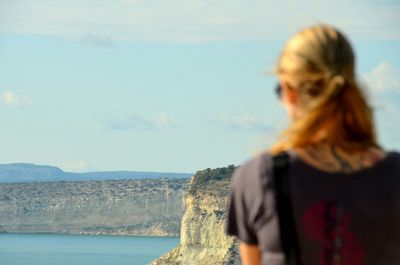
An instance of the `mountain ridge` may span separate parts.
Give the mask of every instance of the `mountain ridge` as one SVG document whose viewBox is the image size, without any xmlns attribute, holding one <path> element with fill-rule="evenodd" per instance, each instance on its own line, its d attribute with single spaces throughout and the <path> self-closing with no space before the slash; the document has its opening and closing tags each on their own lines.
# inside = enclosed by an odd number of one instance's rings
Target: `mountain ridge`
<svg viewBox="0 0 400 265">
<path fill-rule="evenodd" d="M 176 178 L 187 178 L 192 177 L 193 173 L 158 172 L 136 171 L 121 170 L 113 171 L 106 171 L 76 172 L 67 172 L 55 166 L 45 165 L 39 165 L 31 163 L 10 163 L 6 164 L 0 164 L 0 183 L 37 182 L 60 181 L 81 181 L 94 180 L 127 179 L 147 179 L 169 178 L 167 179 Z"/>
</svg>

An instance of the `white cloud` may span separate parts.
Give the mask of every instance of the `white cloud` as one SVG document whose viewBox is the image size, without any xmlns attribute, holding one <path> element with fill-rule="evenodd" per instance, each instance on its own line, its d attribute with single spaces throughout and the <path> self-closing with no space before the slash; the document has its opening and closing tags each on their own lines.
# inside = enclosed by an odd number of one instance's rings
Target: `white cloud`
<svg viewBox="0 0 400 265">
<path fill-rule="evenodd" d="M 175 127 L 176 123 L 174 121 L 167 113 L 164 112 L 160 112 L 162 113 L 159 113 L 157 118 L 155 122 L 155 126 L 160 129 L 162 128 Z"/>
<path fill-rule="evenodd" d="M 257 40 L 280 39 L 306 25 L 320 21 L 335 24 L 350 34 L 370 39 L 400 39 L 400 3 L 392 1 L 338 0 L 316 0 L 312 2 L 305 0 L 285 0 L 277 1 L 257 0 L 253 1 L 239 0 L 224 1 L 220 0 L 190 0 L 96 0 L 63 0 L 59 1 L 45 0 L 2 0 L 0 4 L 0 33 L 45 34 L 67 36 L 81 38 L 89 33 L 98 36 L 104 36 L 116 40 L 142 41 L 183 42 L 199 42 L 221 40 Z"/>
<path fill-rule="evenodd" d="M 214 123 L 222 125 L 229 128 L 229 129 L 252 130 L 268 132 L 274 131 L 274 128 L 270 126 L 266 123 L 261 121 L 258 121 L 255 117 L 250 115 L 246 113 L 242 113 L 238 115 L 233 115 L 226 113 L 221 113 L 215 117 L 212 121 Z"/>
<path fill-rule="evenodd" d="M 112 130 L 121 131 L 134 129 L 132 130 L 158 130 L 176 127 L 176 123 L 173 118 L 170 117 L 170 115 L 164 112 L 160 112 L 155 118 L 142 117 L 137 115 L 122 115 L 116 118 L 113 118 L 109 126 Z"/>
<path fill-rule="evenodd" d="M 382 62 L 370 71 L 370 72 L 363 75 L 361 80 L 366 83 L 366 84 L 371 96 L 370 99 L 375 110 L 375 114 L 378 131 L 378 135 L 382 144 L 388 148 L 388 149 L 400 147 L 400 142 L 398 137 L 398 133 L 400 129 L 400 121 L 398 118 L 400 115 L 400 109 L 399 105 L 400 99 L 400 69 L 395 67 L 387 62 Z"/>
<path fill-rule="evenodd" d="M 104 47 L 109 48 L 114 47 L 114 43 L 111 37 L 95 35 L 96 34 L 86 34 L 82 39 L 82 43 L 95 46 Z"/>
<path fill-rule="evenodd" d="M 400 93 L 400 69 L 393 66 L 387 62 L 382 62 L 375 67 L 372 71 L 363 75 L 363 79 L 369 89 L 373 92 L 396 91 Z"/>
<path fill-rule="evenodd" d="M 7 91 L 0 94 L 0 99 L 3 104 L 7 106 L 18 107 L 24 107 L 28 106 L 32 104 L 32 100 L 27 97 L 23 96 L 16 95 L 15 93 L 8 91 Z"/>
<path fill-rule="evenodd" d="M 76 160 L 74 161 L 63 162 L 62 164 L 62 167 L 64 171 L 76 172 L 80 172 L 87 171 L 89 167 L 87 162 L 82 160 Z"/>
</svg>

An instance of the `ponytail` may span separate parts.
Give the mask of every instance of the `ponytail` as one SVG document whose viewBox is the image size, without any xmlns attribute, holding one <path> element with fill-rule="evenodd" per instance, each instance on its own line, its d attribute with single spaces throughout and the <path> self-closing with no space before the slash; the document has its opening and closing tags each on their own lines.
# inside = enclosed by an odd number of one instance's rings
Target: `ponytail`
<svg viewBox="0 0 400 265">
<path fill-rule="evenodd" d="M 274 146 L 273 151 L 277 152 L 293 148 L 303 148 L 316 143 L 326 140 L 331 144 L 349 152 L 355 152 L 360 151 L 372 146 L 377 146 L 376 141 L 372 114 L 372 110 L 368 105 L 364 95 L 358 85 L 355 81 L 345 81 L 343 77 L 336 75 L 328 82 L 323 94 L 316 97 L 315 100 L 311 100 L 309 109 L 294 122 L 291 127 L 283 133 L 283 140 Z"/>
</svg>

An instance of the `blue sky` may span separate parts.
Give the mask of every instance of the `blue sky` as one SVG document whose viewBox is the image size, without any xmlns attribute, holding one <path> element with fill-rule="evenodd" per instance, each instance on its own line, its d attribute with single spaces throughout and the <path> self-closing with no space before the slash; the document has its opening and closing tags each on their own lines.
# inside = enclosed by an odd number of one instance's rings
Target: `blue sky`
<svg viewBox="0 0 400 265">
<path fill-rule="evenodd" d="M 272 90 L 277 79 L 264 73 L 272 68 L 285 41 L 291 34 L 312 23 L 323 22 L 332 24 L 342 29 L 351 38 L 357 57 L 359 78 L 366 84 L 371 101 L 375 108 L 380 142 L 389 149 L 400 149 L 400 103 L 400 3 L 396 1 L 251 1 L 238 0 L 224 1 L 99 0 L 63 1 L 3 0 L 0 4 L 0 136 L 1 142 L 0 163 L 21 162 L 56 165 L 67 171 L 112 170 L 132 170 L 194 172 L 200 169 L 241 163 L 255 153 L 271 146 L 280 130 L 286 126 L 288 121 Z"/>
</svg>

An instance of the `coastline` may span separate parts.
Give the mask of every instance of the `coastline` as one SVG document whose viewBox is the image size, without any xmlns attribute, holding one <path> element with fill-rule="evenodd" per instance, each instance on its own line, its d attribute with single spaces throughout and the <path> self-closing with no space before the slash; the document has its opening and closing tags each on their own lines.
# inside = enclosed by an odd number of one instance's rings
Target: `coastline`
<svg viewBox="0 0 400 265">
<path fill-rule="evenodd" d="M 0 231 L 0 235 L 2 234 L 6 234 L 27 235 L 59 235 L 80 236 L 99 236 L 120 237 L 133 237 L 154 238 L 180 238 L 180 235 L 161 235 L 153 234 L 155 235 L 147 234 L 131 234 L 105 233 L 79 233 L 57 232 L 51 232 L 39 231 L 35 232 L 17 231 Z"/>
</svg>

